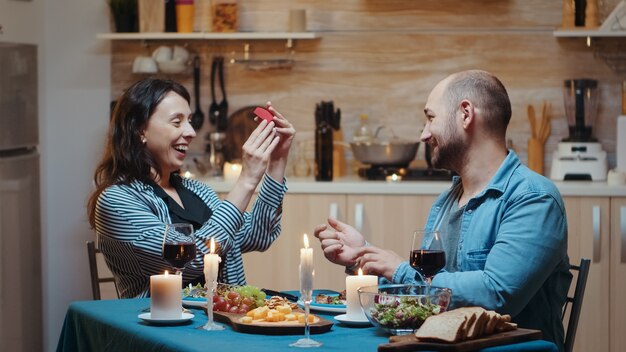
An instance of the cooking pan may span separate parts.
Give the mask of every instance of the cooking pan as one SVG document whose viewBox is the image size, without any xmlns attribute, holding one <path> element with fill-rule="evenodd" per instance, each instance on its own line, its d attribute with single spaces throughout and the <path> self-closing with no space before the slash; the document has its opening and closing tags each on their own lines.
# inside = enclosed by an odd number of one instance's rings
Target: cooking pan
<svg viewBox="0 0 626 352">
<path fill-rule="evenodd" d="M 350 145 L 355 159 L 362 163 L 383 166 L 407 166 L 415 157 L 419 146 L 419 142 L 412 142 L 393 139 L 389 141 L 373 142 L 351 142 Z"/>
</svg>

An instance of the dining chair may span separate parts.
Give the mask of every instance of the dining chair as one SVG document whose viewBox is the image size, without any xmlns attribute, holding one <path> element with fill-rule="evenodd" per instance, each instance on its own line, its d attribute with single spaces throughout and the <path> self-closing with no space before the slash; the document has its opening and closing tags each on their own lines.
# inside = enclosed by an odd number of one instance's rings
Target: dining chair
<svg viewBox="0 0 626 352">
<path fill-rule="evenodd" d="M 102 255 L 100 251 L 96 247 L 94 241 L 86 241 L 89 263 L 91 280 L 92 292 L 94 300 L 101 300 L 101 284 L 113 283 L 113 287 L 114 287 L 117 298 L 120 298 L 116 283 L 113 276 L 108 268 L 99 270 L 98 265 L 98 258 Z M 101 275 L 100 272 L 106 272 Z"/>
<path fill-rule="evenodd" d="M 570 312 L 565 339 L 565 352 L 572 352 L 576 333 L 583 300 L 588 275 L 591 261 L 590 259 L 582 258 L 579 265 L 570 264 L 570 271 L 577 271 L 578 273 L 576 281 L 576 284 L 573 296 L 567 296 L 563 311 L 562 319 L 565 319 L 568 306 L 570 306 Z"/>
</svg>

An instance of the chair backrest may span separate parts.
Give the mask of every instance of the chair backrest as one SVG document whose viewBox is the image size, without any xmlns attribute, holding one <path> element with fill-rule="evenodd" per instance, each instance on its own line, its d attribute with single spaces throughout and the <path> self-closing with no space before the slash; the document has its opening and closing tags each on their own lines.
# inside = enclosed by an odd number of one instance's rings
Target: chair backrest
<svg viewBox="0 0 626 352">
<path fill-rule="evenodd" d="M 573 296 L 568 296 L 563 309 L 563 319 L 565 318 L 568 305 L 571 305 L 565 340 L 565 352 L 571 352 L 573 348 L 578 323 L 583 300 L 588 275 L 591 261 L 590 259 L 582 258 L 579 265 L 570 265 L 570 271 L 578 271 L 575 288 Z"/>
<path fill-rule="evenodd" d="M 101 256 L 101 252 L 96 248 L 94 241 L 86 241 L 89 262 L 91 281 L 92 291 L 94 300 L 101 300 L 101 284 L 112 283 L 115 290 L 115 293 L 119 299 L 119 292 L 116 284 L 114 278 L 108 269 L 104 270 L 98 270 L 98 256 Z M 107 273 L 101 276 L 100 273 L 101 271 L 105 271 Z"/>
</svg>

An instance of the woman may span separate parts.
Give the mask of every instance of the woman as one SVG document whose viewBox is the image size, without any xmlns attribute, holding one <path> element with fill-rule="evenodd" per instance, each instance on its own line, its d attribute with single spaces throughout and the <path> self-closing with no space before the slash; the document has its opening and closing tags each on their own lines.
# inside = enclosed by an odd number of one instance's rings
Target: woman
<svg viewBox="0 0 626 352">
<path fill-rule="evenodd" d="M 94 177 L 96 189 L 89 199 L 88 214 L 90 223 L 98 235 L 99 245 L 109 267 L 115 276 L 121 297 L 149 297 L 149 277 L 173 269 L 162 257 L 162 241 L 166 223 L 184 222 L 194 225 L 197 250 L 195 259 L 188 264 L 183 272 L 184 284 L 203 278 L 203 255 L 209 252 L 209 240 L 215 238 L 222 261 L 218 281 L 233 284 L 246 284 L 241 253 L 266 250 L 279 235 L 283 199 L 286 188 L 284 176 L 288 155 L 295 133 L 291 124 L 268 103 L 267 108 L 275 116 L 271 122 L 261 121 L 243 146 L 242 171 L 233 189 L 223 202 L 210 187 L 198 181 L 181 178 L 177 173 L 183 165 L 189 145 L 197 135 L 190 124 L 191 113 L 189 92 L 181 85 L 169 80 L 149 78 L 135 83 L 123 94 L 114 110 L 108 134 L 104 156 L 97 168 Z M 245 211 L 253 194 L 262 179 L 259 195 L 250 212 Z"/>
</svg>

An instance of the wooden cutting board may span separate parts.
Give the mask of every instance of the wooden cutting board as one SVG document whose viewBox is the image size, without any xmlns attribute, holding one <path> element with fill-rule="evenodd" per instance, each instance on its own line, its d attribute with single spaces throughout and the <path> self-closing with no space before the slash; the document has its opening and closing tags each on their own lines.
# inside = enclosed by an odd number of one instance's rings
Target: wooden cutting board
<svg viewBox="0 0 626 352">
<path fill-rule="evenodd" d="M 517 343 L 527 341 L 541 339 L 542 335 L 541 330 L 535 330 L 519 328 L 515 330 L 494 334 L 477 339 L 452 344 L 431 342 L 422 342 L 417 339 L 414 334 L 390 337 L 390 343 L 378 345 L 378 351 L 417 351 L 421 350 L 452 351 L 459 352 L 468 351 L 472 351 L 488 347 L 500 345 Z"/>
<path fill-rule="evenodd" d="M 272 335 L 300 335 L 304 334 L 304 324 L 292 321 L 288 322 L 260 322 L 248 324 L 239 323 L 239 319 L 245 315 L 243 314 L 238 314 L 214 311 L 214 319 L 219 322 L 231 325 L 235 331 L 244 333 Z M 310 325 L 310 334 L 318 334 L 328 332 L 332 328 L 333 323 L 327 320 L 318 317 L 318 321 Z"/>
</svg>

